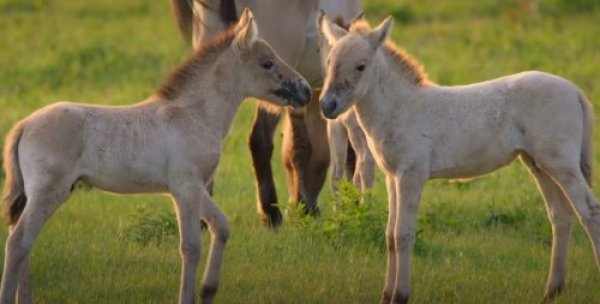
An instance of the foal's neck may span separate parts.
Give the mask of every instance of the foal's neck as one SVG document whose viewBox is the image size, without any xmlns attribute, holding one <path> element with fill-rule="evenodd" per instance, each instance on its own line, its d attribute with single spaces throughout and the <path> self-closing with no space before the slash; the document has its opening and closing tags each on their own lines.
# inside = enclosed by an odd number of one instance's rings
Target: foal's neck
<svg viewBox="0 0 600 304">
<path fill-rule="evenodd" d="M 238 74 L 231 71 L 231 63 L 225 62 L 228 61 L 219 56 L 214 63 L 201 70 L 196 71 L 189 84 L 181 94 L 173 100 L 168 101 L 169 104 L 184 109 L 187 116 L 192 118 L 192 123 L 198 127 L 209 128 L 215 134 L 220 134 L 221 138 L 224 138 L 230 128 L 238 108 L 245 97 L 239 89 L 240 80 L 236 79 Z M 195 126 L 188 126 L 192 128 Z"/>
<path fill-rule="evenodd" d="M 354 107 L 361 125 L 366 132 L 372 136 L 375 134 L 386 134 L 379 131 L 389 126 L 398 124 L 402 118 L 401 116 L 409 113 L 405 109 L 410 107 L 418 99 L 417 95 L 422 91 L 423 87 L 413 81 L 410 75 L 395 63 L 392 58 L 380 51 L 379 50 L 374 60 L 374 65 L 373 77 L 369 80 L 370 84 L 364 95 L 359 97 L 357 102 Z"/>
</svg>

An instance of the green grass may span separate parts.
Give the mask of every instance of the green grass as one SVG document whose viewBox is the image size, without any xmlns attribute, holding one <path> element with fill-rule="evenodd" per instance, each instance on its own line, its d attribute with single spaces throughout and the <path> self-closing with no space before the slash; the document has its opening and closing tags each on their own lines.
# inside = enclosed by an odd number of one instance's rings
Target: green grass
<svg viewBox="0 0 600 304">
<path fill-rule="evenodd" d="M 102 104 L 130 104 L 150 96 L 160 79 L 184 57 L 188 51 L 177 32 L 166 1 L 126 0 L 114 1 L 0 0 L 0 135 L 33 110 L 60 99 Z M 378 239 L 375 233 L 384 230 L 386 208 L 384 184 L 380 175 L 369 201 L 371 209 L 351 209 L 333 214 L 328 186 L 321 196 L 322 220 L 301 222 L 289 220 L 276 232 L 261 228 L 255 210 L 255 196 L 246 137 L 254 114 L 254 101 L 243 104 L 226 142 L 216 181 L 215 199 L 229 216 L 231 229 L 217 301 L 223 303 L 376 303 L 383 286 L 385 264 L 382 234 Z M 519 165 L 513 165 L 468 184 L 451 184 L 441 181 L 429 182 L 424 192 L 420 211 L 418 244 L 412 272 L 413 303 L 530 303 L 541 299 L 549 262 L 551 234 L 543 203 L 528 173 Z M 390 13 L 397 19 L 392 38 L 422 62 L 433 81 L 446 85 L 475 82 L 529 69 L 545 70 L 568 78 L 583 89 L 595 105 L 596 114 L 600 116 L 600 5 L 594 0 L 500 1 L 364 0 L 367 17 L 375 23 Z M 114 196 L 82 188 L 52 217 L 37 240 L 31 257 L 34 296 L 37 303 L 172 303 L 176 301 L 180 266 L 177 238 L 171 234 L 172 207 L 168 199 L 160 196 Z M 600 297 L 600 275 L 586 236 L 577 223 L 571 236 L 568 283 L 559 303 L 596 303 Z M 275 172 L 281 204 L 286 205 L 285 179 L 278 154 L 274 155 Z M 134 230 L 146 218 L 165 230 L 154 240 L 153 230 Z M 595 132 L 596 160 L 600 160 L 600 133 Z M 6 228 L 0 228 L 0 244 L 5 244 Z M 145 244 L 135 238 L 137 233 L 152 240 Z M 208 235 L 204 233 L 203 257 L 206 257 Z M 595 185 L 600 184 L 600 174 L 595 175 Z M 540 3 L 534 10 L 529 3 Z"/>
</svg>

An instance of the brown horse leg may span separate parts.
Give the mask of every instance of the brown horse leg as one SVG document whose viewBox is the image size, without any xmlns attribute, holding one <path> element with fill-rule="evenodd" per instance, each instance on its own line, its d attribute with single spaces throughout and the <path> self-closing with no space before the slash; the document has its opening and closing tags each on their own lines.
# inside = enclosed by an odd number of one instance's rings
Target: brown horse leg
<svg viewBox="0 0 600 304">
<path fill-rule="evenodd" d="M 325 183 L 327 172 L 330 162 L 329 142 L 327 136 L 327 122 L 321 117 L 319 104 L 317 99 L 319 95 L 314 93 L 315 99 L 306 108 L 305 123 L 310 144 L 312 148 L 308 163 L 307 162 L 303 181 L 304 185 L 306 202 L 309 212 L 314 215 L 318 215 L 319 211 L 318 206 L 318 196 Z"/>
<path fill-rule="evenodd" d="M 308 138 L 308 133 L 304 119 L 304 114 L 302 111 L 286 110 L 287 117 L 283 131 L 282 154 L 282 159 L 287 170 L 289 198 L 289 201 L 293 203 L 306 203 L 304 184 L 304 180 L 305 168 L 311 154 L 312 147 Z M 309 211 L 307 207 L 306 211 Z"/>
<path fill-rule="evenodd" d="M 277 197 L 273 177 L 271 165 L 271 158 L 273 150 L 273 138 L 276 127 L 280 117 L 279 113 L 274 113 L 259 106 L 257 109 L 255 120 L 251 132 L 249 142 L 249 147 L 251 151 L 257 191 L 257 208 L 261 216 L 263 223 L 271 227 L 275 227 L 281 224 L 282 218 L 281 212 L 277 206 Z"/>
</svg>

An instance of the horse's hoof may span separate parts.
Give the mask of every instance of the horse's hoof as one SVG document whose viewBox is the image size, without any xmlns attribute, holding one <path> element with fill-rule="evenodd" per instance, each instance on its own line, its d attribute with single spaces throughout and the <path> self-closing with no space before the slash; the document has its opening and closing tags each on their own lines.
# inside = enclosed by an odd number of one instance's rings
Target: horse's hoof
<svg viewBox="0 0 600 304">
<path fill-rule="evenodd" d="M 279 227 L 282 223 L 283 219 L 282 215 L 280 211 L 277 207 L 271 207 L 262 217 L 262 222 L 265 227 L 271 228 L 275 228 Z"/>
</svg>

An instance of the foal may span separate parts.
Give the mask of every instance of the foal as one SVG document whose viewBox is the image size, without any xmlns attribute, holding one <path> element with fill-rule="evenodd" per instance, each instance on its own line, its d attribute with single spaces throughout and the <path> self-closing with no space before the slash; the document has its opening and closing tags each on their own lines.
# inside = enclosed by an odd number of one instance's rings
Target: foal
<svg viewBox="0 0 600 304">
<path fill-rule="evenodd" d="M 330 15 L 349 20 L 361 11 L 360 0 L 297 0 L 275 1 L 240 0 L 171 0 L 172 7 L 182 32 L 186 38 L 192 38 L 194 47 L 200 46 L 236 19 L 242 8 L 247 7 L 253 11 L 262 38 L 269 42 L 282 58 L 307 79 L 314 88 L 322 85 L 323 77 L 318 50 L 316 19 L 318 10 L 322 9 Z M 257 208 L 263 223 L 273 227 L 280 225 L 282 221 L 282 215 L 277 205 L 277 196 L 271 164 L 274 144 L 273 138 L 282 114 L 286 117 L 282 130 L 282 159 L 287 172 L 287 180 L 290 202 L 301 202 L 309 213 L 315 215 L 319 213 L 318 196 L 325 182 L 330 159 L 330 154 L 325 121 L 320 114 L 318 102 L 316 98 L 301 110 L 289 110 L 282 111 L 269 107 L 267 103 L 259 103 L 250 136 L 249 143 L 256 182 Z"/>
<path fill-rule="evenodd" d="M 307 81 L 282 61 L 269 44 L 257 37 L 257 28 L 250 11 L 246 9 L 237 25 L 195 53 L 171 75 L 154 96 L 138 104 L 118 107 L 95 106 L 63 102 L 54 104 L 37 111 L 17 124 L 7 138 L 4 154 L 4 164 L 7 177 L 5 188 L 5 212 L 9 222 L 10 234 L 7 240 L 4 270 L 0 295 L 0 303 L 14 303 L 17 291 L 20 303 L 30 301 L 28 258 L 34 239 L 46 221 L 69 196 L 74 184 L 80 179 L 103 190 L 119 193 L 164 193 L 173 197 L 180 233 L 180 248 L 183 261 L 179 297 L 179 303 L 193 303 L 195 278 L 200 252 L 200 219 L 208 224 L 212 236 L 207 266 L 204 275 L 201 296 L 204 303 L 211 303 L 217 290 L 222 255 L 229 231 L 226 217 L 207 193 L 206 185 L 211 181 L 218 163 L 223 140 L 228 132 L 237 109 L 244 98 L 255 97 L 272 101 L 275 105 L 301 107 L 310 101 L 311 92 Z"/>
<path fill-rule="evenodd" d="M 388 265 L 382 303 L 407 303 L 409 294 L 411 255 L 415 238 L 417 212 L 423 185 L 430 178 L 461 178 L 485 174 L 505 165 L 518 156 L 531 172 L 545 201 L 553 232 L 552 256 L 549 276 L 544 297 L 547 301 L 557 295 L 564 286 L 571 215 L 575 213 L 588 235 L 600 266 L 600 207 L 590 188 L 592 177 L 592 131 L 593 111 L 590 103 L 574 84 L 556 76 L 539 72 L 525 72 L 477 84 L 450 87 L 436 86 L 428 81 L 421 67 L 405 53 L 386 41 L 393 22 L 390 17 L 373 30 L 363 21 L 355 21 L 347 32 L 324 17 L 320 23 L 321 32 L 333 45 L 329 55 L 326 80 L 320 99 L 322 114 L 328 118 L 334 118 L 352 107 L 367 135 L 368 143 L 379 166 L 385 173 L 389 202 L 389 215 L 386 233 Z"/>
</svg>

